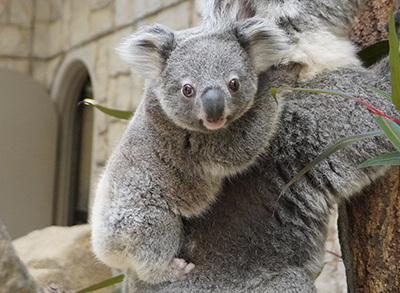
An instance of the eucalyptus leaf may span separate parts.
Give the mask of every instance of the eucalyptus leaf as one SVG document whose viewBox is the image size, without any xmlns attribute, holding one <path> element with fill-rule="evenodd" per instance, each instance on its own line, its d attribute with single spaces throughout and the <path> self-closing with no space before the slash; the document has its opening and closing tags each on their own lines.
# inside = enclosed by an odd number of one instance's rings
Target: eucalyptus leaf
<svg viewBox="0 0 400 293">
<path fill-rule="evenodd" d="M 399 52 L 399 48 L 396 30 L 393 12 L 394 8 L 392 4 L 390 13 L 389 24 L 389 48 L 390 46 L 389 55 L 389 59 L 391 76 L 392 94 L 392 100 L 395 105 L 397 110 L 400 110 L 400 73 Z"/>
<path fill-rule="evenodd" d="M 365 67 L 369 67 L 388 55 L 389 49 L 389 41 L 385 40 L 373 44 L 358 52 L 357 54 L 360 59 L 363 63 Z"/>
<path fill-rule="evenodd" d="M 283 194 L 289 189 L 291 185 L 311 169 L 316 165 L 322 161 L 335 152 L 348 145 L 358 141 L 376 136 L 382 135 L 385 133 L 381 131 L 372 131 L 374 132 L 369 132 L 348 137 L 340 140 L 336 143 L 328 148 L 305 167 L 294 177 L 289 181 L 282 191 L 278 197 L 278 201 Z"/>
<path fill-rule="evenodd" d="M 101 111 L 106 114 L 117 118 L 122 119 L 128 120 L 133 114 L 133 112 L 129 111 L 125 111 L 113 109 L 108 108 L 101 105 L 96 102 L 95 100 L 91 99 L 85 99 L 79 103 L 79 105 L 81 104 L 93 106 L 100 110 Z"/>
<path fill-rule="evenodd" d="M 358 166 L 358 168 L 362 168 L 370 166 L 387 165 L 400 165 L 400 153 L 398 152 L 392 152 L 394 153 L 390 153 L 379 156 L 369 160 L 365 162 Z"/>
<path fill-rule="evenodd" d="M 391 95 L 381 90 L 371 86 L 366 85 L 362 85 L 365 87 L 372 90 L 381 95 L 385 97 L 390 100 L 392 100 L 392 99 Z"/>
<path fill-rule="evenodd" d="M 378 116 L 376 120 L 379 126 L 384 132 L 385 134 L 396 148 L 400 151 L 400 126 L 396 123 L 392 121 L 385 117 Z"/>
<path fill-rule="evenodd" d="M 104 288 L 111 286 L 115 284 L 120 283 L 123 281 L 124 277 L 124 275 L 118 275 L 118 276 L 111 278 L 101 282 L 88 287 L 76 292 L 77 293 L 83 293 L 90 292 Z"/>
</svg>

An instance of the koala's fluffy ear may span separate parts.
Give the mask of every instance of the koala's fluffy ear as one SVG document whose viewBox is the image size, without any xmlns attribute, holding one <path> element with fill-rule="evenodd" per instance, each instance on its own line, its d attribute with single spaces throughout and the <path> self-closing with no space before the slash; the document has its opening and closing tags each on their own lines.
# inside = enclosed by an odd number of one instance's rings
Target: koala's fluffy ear
<svg viewBox="0 0 400 293">
<path fill-rule="evenodd" d="M 253 66 L 257 74 L 268 69 L 270 67 L 275 64 L 282 63 L 290 48 L 290 42 L 287 36 L 283 31 L 272 24 L 259 19 L 253 18 L 238 23 L 234 29 L 234 33 L 242 47 L 247 51 L 252 61 Z"/>
<path fill-rule="evenodd" d="M 147 27 L 133 34 L 124 41 L 117 49 L 117 51 L 123 60 L 125 60 L 137 74 L 145 78 L 157 78 L 159 75 L 175 45 L 175 41 L 174 32 L 163 26 L 158 24 L 156 25 Z"/>
</svg>

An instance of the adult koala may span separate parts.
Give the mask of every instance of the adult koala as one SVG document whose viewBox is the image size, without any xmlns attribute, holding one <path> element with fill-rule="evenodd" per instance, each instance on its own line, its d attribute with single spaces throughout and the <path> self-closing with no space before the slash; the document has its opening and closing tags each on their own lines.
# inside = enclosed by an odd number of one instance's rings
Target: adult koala
<svg viewBox="0 0 400 293">
<path fill-rule="evenodd" d="M 140 68 L 161 70 L 154 80 L 148 82 L 145 97 L 116 151 L 111 158 L 98 190 L 93 217 L 93 237 L 95 250 L 100 259 L 111 265 L 126 270 L 125 292 L 315 292 L 312 280 L 321 268 L 328 219 L 332 206 L 342 198 L 354 194 L 384 172 L 383 167 L 357 170 L 356 166 L 369 157 L 393 150 L 391 144 L 382 137 L 359 143 L 332 156 L 310 172 L 290 189 L 275 208 L 277 197 L 287 181 L 330 144 L 345 136 L 376 130 L 375 118 L 355 101 L 345 98 L 318 96 L 314 94 L 293 92 L 279 100 L 278 109 L 269 94 L 269 88 L 285 85 L 313 88 L 327 88 L 346 91 L 372 104 L 379 100 L 379 109 L 394 117 L 398 116 L 390 102 L 376 97 L 358 84 L 368 84 L 390 92 L 389 67 L 386 59 L 369 72 L 355 61 L 321 73 L 311 79 L 311 75 L 299 76 L 298 65 L 270 65 L 288 63 L 287 44 L 283 32 L 278 39 L 259 37 L 259 27 L 251 35 L 258 37 L 241 39 L 237 23 L 228 21 L 222 28 L 207 26 L 173 34 L 173 41 L 162 47 L 164 37 L 156 38 L 153 31 L 147 39 L 128 45 L 128 57 L 148 50 L 150 58 Z M 173 171 L 204 160 L 204 153 L 194 138 L 208 137 L 199 141 L 207 147 L 208 138 L 222 139 L 206 151 L 226 150 L 217 162 L 222 162 L 237 144 L 221 144 L 230 136 L 212 135 L 235 129 L 234 125 L 258 120 L 266 122 L 254 138 L 243 140 L 245 149 L 258 145 L 251 160 L 240 166 L 251 167 L 243 171 L 240 167 L 219 177 L 221 169 L 209 168 L 210 164 L 199 164 L 203 168 L 199 179 L 221 180 L 211 194 L 220 190 L 217 201 L 205 212 L 212 199 L 202 206 L 202 217 L 191 217 L 190 202 L 186 206 L 189 212 L 185 214 L 176 208 L 174 192 L 170 198 L 151 186 L 154 173 L 138 182 L 133 182 L 130 167 L 138 158 L 134 151 L 148 153 L 137 147 L 143 142 L 151 142 L 160 150 L 160 146 L 168 146 L 167 151 L 157 155 L 163 159 L 159 165 L 172 163 L 168 154 L 177 147 L 185 151 L 185 159 L 174 165 Z M 195 129 L 184 127 L 168 116 L 178 94 L 171 95 L 172 100 L 163 105 L 158 98 L 164 92 L 165 78 L 177 75 L 179 82 L 173 79 L 171 86 L 177 94 L 188 82 L 179 80 L 187 76 L 193 79 L 203 77 L 210 82 L 223 73 L 218 70 L 243 59 L 232 53 L 230 42 L 237 44 L 251 62 L 245 69 L 252 68 L 258 76 L 257 89 L 252 106 L 234 121 L 216 130 L 208 129 L 203 117 Z M 173 181 L 168 190 L 175 191 L 194 181 L 185 182 L 193 173 L 189 172 L 183 180 Z M 156 135 L 150 135 L 151 141 L 142 132 L 135 129 L 144 127 L 142 121 L 149 124 Z M 170 64 L 179 65 L 171 75 L 162 74 Z M 183 262 L 174 262 L 175 256 L 197 265 L 194 269 Z M 245 127 L 235 134 L 253 135 L 253 131 Z M 160 178 L 171 178 L 168 169 L 163 166 Z M 238 23 L 242 29 L 252 27 L 252 20 Z M 195 189 L 194 205 L 202 196 L 201 189 Z M 200 92 L 206 93 L 207 83 L 201 80 Z M 270 48 L 275 54 L 266 59 L 267 51 L 261 48 Z M 158 60 L 157 67 L 147 66 L 149 60 Z M 231 78 L 227 78 L 218 85 L 229 86 Z M 278 132 L 266 124 L 273 125 L 280 120 Z M 265 68 L 258 68 L 264 59 L 269 61 Z M 243 172 L 224 180 L 223 177 L 239 171 Z M 263 27 L 276 32 L 276 27 L 270 24 Z M 195 49 L 201 46 L 208 48 L 201 54 Z M 163 119 L 148 120 L 154 113 Z M 220 51 L 214 46 L 225 40 Z M 231 152 L 241 158 L 239 148 Z M 284 51 L 276 50 L 276 44 L 281 44 Z M 215 55 L 225 62 L 216 63 Z M 266 140 L 270 140 L 270 148 L 266 150 Z M 257 41 L 267 41 L 261 46 L 257 46 Z M 173 114 L 186 116 L 187 111 Z M 147 159 L 141 170 L 148 168 Z M 172 139 L 170 144 L 164 143 L 165 139 Z M 171 58 L 175 51 L 179 58 Z M 202 155 L 199 160 L 193 152 Z M 174 282 L 156 283 L 169 280 Z"/>
</svg>

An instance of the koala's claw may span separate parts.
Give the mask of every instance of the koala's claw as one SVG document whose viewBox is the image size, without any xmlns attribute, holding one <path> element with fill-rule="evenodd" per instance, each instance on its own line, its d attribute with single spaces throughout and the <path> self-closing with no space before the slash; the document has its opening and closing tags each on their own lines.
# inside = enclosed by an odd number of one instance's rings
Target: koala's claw
<svg viewBox="0 0 400 293">
<path fill-rule="evenodd" d="M 176 258 L 174 259 L 173 259 L 170 265 L 170 267 L 172 274 L 173 278 L 177 281 L 184 279 L 186 275 L 194 269 L 195 265 L 192 263 L 187 263 L 184 259 Z"/>
</svg>

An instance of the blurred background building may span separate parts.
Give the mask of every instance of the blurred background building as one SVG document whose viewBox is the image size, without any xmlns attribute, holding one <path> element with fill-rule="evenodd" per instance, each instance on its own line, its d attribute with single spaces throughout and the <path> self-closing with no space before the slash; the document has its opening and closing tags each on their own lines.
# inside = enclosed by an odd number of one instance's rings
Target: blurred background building
<svg viewBox="0 0 400 293">
<path fill-rule="evenodd" d="M 84 106 L 77 107 L 78 102 L 85 98 L 92 98 L 107 107 L 133 111 L 139 103 L 143 87 L 143 80 L 130 72 L 127 66 L 115 53 L 115 48 L 122 39 L 142 26 L 158 22 L 176 30 L 187 28 L 196 25 L 200 20 L 197 12 L 198 1 L 191 0 L 0 0 L 0 214 L 14 239 L 30 231 L 53 224 L 68 225 L 87 222 L 89 208 L 97 179 L 110 153 L 123 131 L 126 121 L 110 117 L 90 107 Z"/>
</svg>

